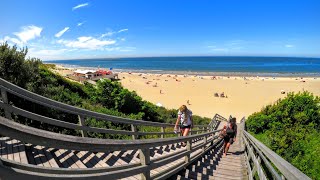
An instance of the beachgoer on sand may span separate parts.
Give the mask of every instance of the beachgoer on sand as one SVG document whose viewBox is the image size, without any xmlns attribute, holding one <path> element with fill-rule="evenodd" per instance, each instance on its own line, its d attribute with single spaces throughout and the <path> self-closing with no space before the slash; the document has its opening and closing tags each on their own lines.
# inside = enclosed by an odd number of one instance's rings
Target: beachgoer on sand
<svg viewBox="0 0 320 180">
<path fill-rule="evenodd" d="M 193 124 L 192 111 L 188 109 L 186 105 L 182 105 L 179 109 L 178 113 L 178 117 L 176 121 L 174 130 L 177 131 L 178 131 L 178 124 L 180 127 L 180 132 L 182 135 L 183 136 L 187 136 L 190 130 L 193 126 Z M 183 141 L 182 146 L 186 146 L 186 143 L 184 142 Z"/>
<path fill-rule="evenodd" d="M 236 119 L 237 118 L 232 118 L 227 125 L 224 126 L 220 134 L 220 138 L 221 136 L 224 140 L 223 152 L 223 156 L 226 156 L 228 151 L 231 144 L 236 141 L 237 130 Z"/>
</svg>

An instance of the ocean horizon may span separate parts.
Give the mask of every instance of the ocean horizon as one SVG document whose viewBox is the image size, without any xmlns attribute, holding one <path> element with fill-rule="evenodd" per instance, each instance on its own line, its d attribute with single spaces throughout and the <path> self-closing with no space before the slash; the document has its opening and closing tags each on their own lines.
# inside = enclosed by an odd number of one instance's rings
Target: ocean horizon
<svg viewBox="0 0 320 180">
<path fill-rule="evenodd" d="M 66 60 L 54 60 L 44 61 L 44 63 L 50 63 L 62 65 L 66 67 L 81 68 L 111 68 L 116 72 L 125 71 L 137 72 L 158 73 L 190 74 L 211 75 L 220 75 L 261 76 L 303 76 L 320 77 L 320 58 L 298 57 L 254 57 L 220 56 L 196 56 L 192 57 L 143 57 L 121 58 L 80 59 Z"/>
</svg>

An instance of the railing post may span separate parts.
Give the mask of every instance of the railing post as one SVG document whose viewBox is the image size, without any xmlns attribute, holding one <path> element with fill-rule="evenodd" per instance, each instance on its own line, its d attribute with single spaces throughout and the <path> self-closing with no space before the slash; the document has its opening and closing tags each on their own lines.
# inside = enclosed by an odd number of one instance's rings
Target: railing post
<svg viewBox="0 0 320 180">
<path fill-rule="evenodd" d="M 3 89 L 1 89 L 1 94 L 3 103 L 5 104 L 9 104 L 8 101 L 9 103 L 7 95 L 7 91 L 6 91 Z M 5 116 L 6 118 L 11 120 L 12 119 L 11 114 L 7 109 L 4 109 L 5 113 Z"/>
<path fill-rule="evenodd" d="M 137 127 L 135 125 L 131 124 L 131 130 L 133 133 L 137 132 Z M 133 140 L 136 140 L 137 139 L 137 135 L 133 134 L 132 137 Z"/>
<path fill-rule="evenodd" d="M 207 142 L 207 136 L 204 136 L 203 145 L 202 150 L 204 153 L 205 149 Z"/>
<path fill-rule="evenodd" d="M 164 138 L 165 128 L 166 127 L 161 126 L 161 132 L 164 134 L 161 134 L 161 138 Z"/>
<path fill-rule="evenodd" d="M 190 158 L 192 147 L 192 142 L 191 144 L 192 140 L 188 140 L 186 146 L 186 150 L 190 152 L 185 156 L 185 163 L 189 163 L 190 162 Z"/>
<path fill-rule="evenodd" d="M 80 126 L 85 126 L 85 118 L 82 116 L 78 115 L 79 122 Z M 87 132 L 82 130 L 80 130 L 82 137 L 88 137 Z"/>
<path fill-rule="evenodd" d="M 139 149 L 139 156 L 141 164 L 142 165 L 144 166 L 145 164 L 148 168 L 142 173 L 141 174 L 141 179 L 144 180 L 149 180 L 150 178 L 150 170 L 148 165 L 150 164 L 150 149 L 148 148 L 144 148 L 146 149 Z"/>
</svg>

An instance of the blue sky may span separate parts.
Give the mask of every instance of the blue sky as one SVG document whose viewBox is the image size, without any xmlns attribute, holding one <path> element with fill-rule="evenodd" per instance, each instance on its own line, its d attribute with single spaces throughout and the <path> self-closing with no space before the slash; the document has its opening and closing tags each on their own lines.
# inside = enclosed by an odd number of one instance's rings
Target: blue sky
<svg viewBox="0 0 320 180">
<path fill-rule="evenodd" d="M 0 10 L 0 42 L 6 41 L 11 45 L 15 44 L 20 47 L 28 46 L 29 50 L 29 56 L 40 58 L 44 60 L 88 58 L 118 57 L 155 56 L 256 56 L 285 56 L 320 57 L 320 0 L 197 0 L 103 0 L 21 0 L 2 0 Z"/>
</svg>

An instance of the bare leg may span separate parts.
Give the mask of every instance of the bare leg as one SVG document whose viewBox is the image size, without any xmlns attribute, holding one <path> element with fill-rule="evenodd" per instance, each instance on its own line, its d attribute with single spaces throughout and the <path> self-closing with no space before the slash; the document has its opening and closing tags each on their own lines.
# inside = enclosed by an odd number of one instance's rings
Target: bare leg
<svg viewBox="0 0 320 180">
<path fill-rule="evenodd" d="M 229 141 L 226 145 L 225 150 L 224 156 L 226 156 L 227 153 L 230 146 L 230 145 Z"/>
<path fill-rule="evenodd" d="M 190 128 L 186 128 L 183 133 L 183 136 L 187 136 L 190 130 Z"/>
<path fill-rule="evenodd" d="M 190 130 L 190 128 L 185 128 L 183 132 L 183 136 L 187 136 Z M 184 146 L 187 144 L 184 142 L 183 145 Z"/>
<path fill-rule="evenodd" d="M 225 153 L 225 149 L 227 144 L 227 142 L 224 142 L 223 149 L 223 153 Z"/>
<path fill-rule="evenodd" d="M 180 128 L 182 129 L 180 129 L 181 131 L 180 132 L 182 137 L 184 134 L 185 129 Z M 183 142 L 181 144 L 183 147 L 185 143 Z"/>
</svg>

